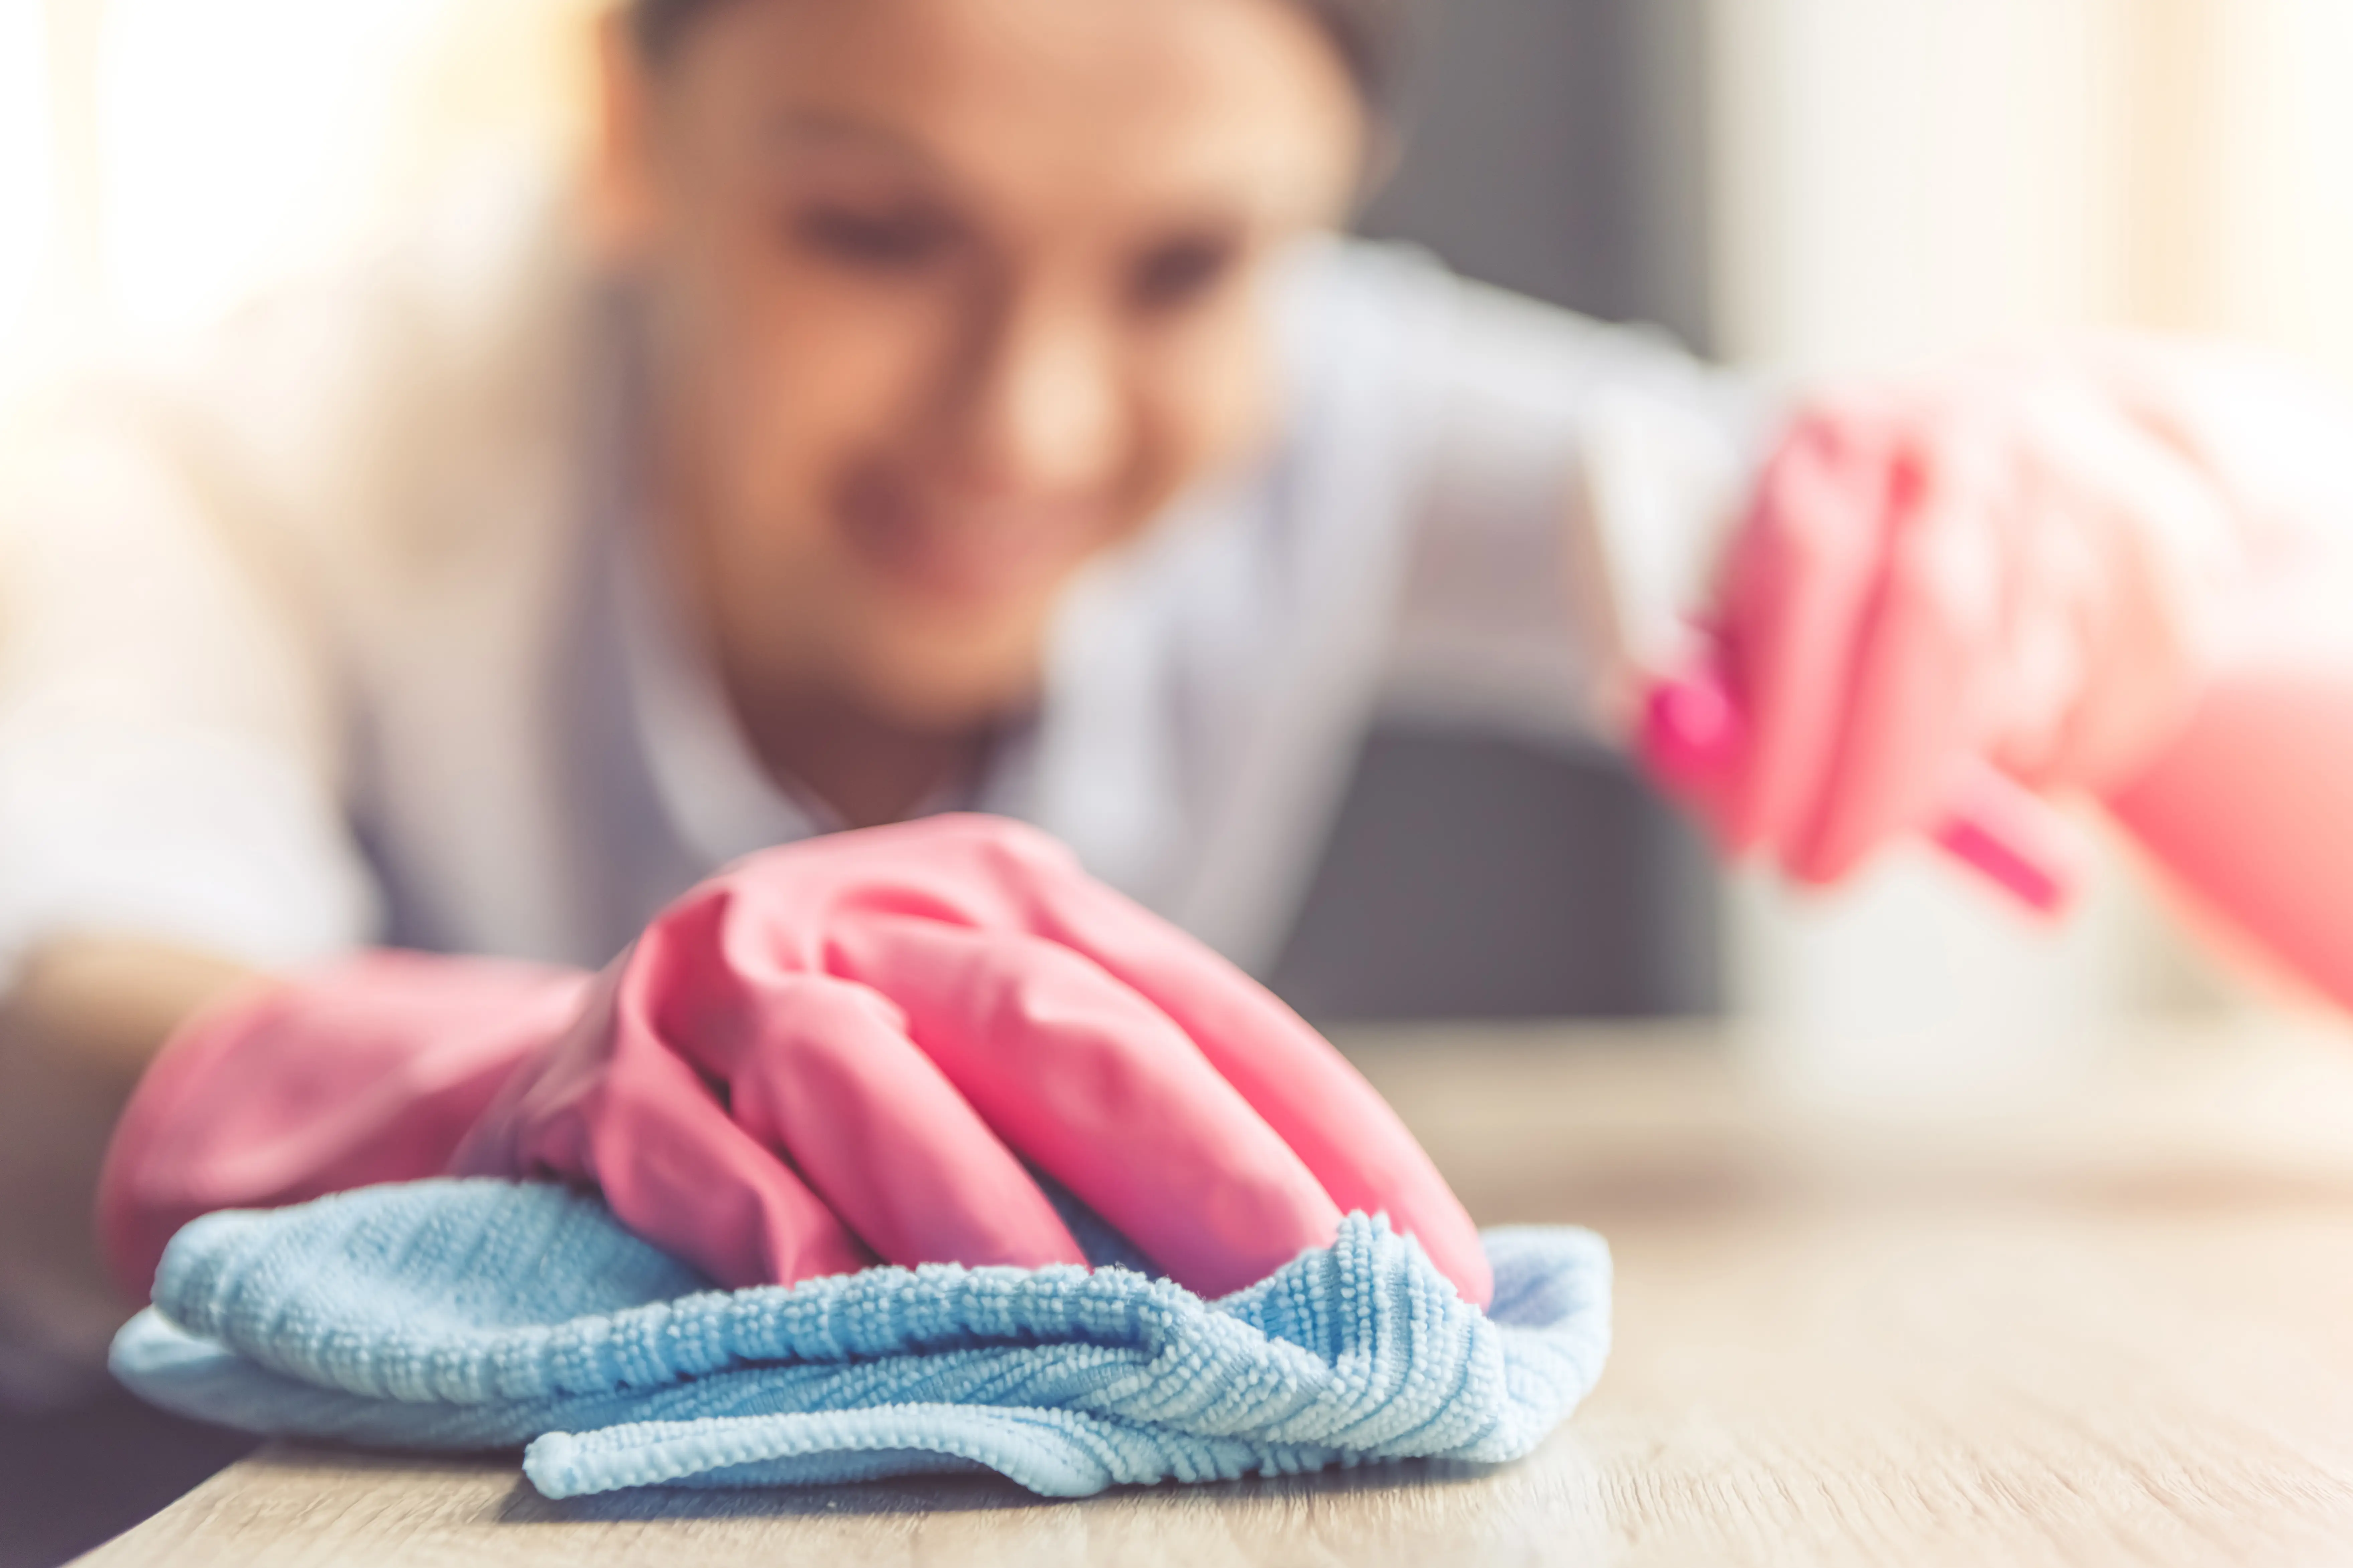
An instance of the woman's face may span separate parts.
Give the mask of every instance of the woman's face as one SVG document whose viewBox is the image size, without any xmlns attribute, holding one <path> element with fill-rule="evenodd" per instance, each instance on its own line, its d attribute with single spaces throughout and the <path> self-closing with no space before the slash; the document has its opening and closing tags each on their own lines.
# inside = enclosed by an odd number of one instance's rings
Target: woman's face
<svg viewBox="0 0 2353 1568">
<path fill-rule="evenodd" d="M 1055 594 L 1086 558 L 1137 531 L 1181 487 L 1243 456 L 1269 424 L 1271 378 L 1259 293 L 1266 266 L 1288 240 L 1342 216 L 1362 162 L 1362 121 L 1340 60 L 1313 22 L 1283 0 L 732 0 L 691 25 L 670 57 L 649 70 L 615 49 L 608 192 L 652 294 L 660 485 L 693 593 L 736 687 L 850 702 L 896 724 L 944 728 L 977 725 L 1029 698 Z"/>
</svg>

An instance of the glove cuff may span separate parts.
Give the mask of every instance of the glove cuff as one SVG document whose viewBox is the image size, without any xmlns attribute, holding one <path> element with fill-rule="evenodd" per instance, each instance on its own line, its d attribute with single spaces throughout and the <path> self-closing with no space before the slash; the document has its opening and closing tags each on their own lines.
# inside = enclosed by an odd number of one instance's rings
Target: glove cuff
<svg viewBox="0 0 2353 1568">
<path fill-rule="evenodd" d="M 102 1251 L 119 1284 L 135 1299 L 146 1299 L 166 1242 L 187 1221 L 217 1208 L 280 1206 L 355 1186 L 438 1174 L 465 1132 L 519 1064 L 555 1035 L 577 1008 L 590 977 L 577 971 L 480 959 L 374 950 L 301 974 L 242 987 L 196 1014 L 174 1034 L 141 1079 L 111 1140 L 100 1178 L 97 1220 Z"/>
</svg>

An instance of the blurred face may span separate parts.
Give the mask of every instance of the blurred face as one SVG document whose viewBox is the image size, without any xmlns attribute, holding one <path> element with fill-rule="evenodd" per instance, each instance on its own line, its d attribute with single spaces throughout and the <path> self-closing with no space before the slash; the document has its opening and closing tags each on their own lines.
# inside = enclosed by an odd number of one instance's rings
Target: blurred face
<svg viewBox="0 0 2353 1568">
<path fill-rule="evenodd" d="M 974 727 L 1029 699 L 1056 593 L 1087 558 L 1136 532 L 1177 490 L 1246 455 L 1271 421 L 1271 373 L 1258 296 L 1266 265 L 1289 239 L 1341 216 L 1356 180 L 1363 125 L 1343 67 L 1320 32 L 1282 0 L 732 0 L 691 26 L 670 57 L 649 68 L 614 50 L 608 197 L 653 300 L 657 435 L 666 525 L 737 692 L 812 695 L 916 727 Z"/>
</svg>

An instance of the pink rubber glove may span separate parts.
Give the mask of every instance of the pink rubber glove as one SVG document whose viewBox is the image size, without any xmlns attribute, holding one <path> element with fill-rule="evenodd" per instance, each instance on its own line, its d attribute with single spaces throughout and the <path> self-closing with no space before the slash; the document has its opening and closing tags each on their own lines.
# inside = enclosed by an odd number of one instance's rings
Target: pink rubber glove
<svg viewBox="0 0 2353 1568">
<path fill-rule="evenodd" d="M 2107 794 L 2109 810 L 2154 856 L 2227 946 L 2353 1010 L 2353 405 L 2341 387 L 2253 352 L 2216 342 L 2125 344 L 2131 356 L 2116 384 L 2141 418 L 2217 478 L 2252 542 L 2255 576 L 2225 655 L 2187 723 L 2147 764 Z"/>
<path fill-rule="evenodd" d="M 2215 662 L 2224 624 L 2244 574 L 2242 543 L 2221 489 L 2199 463 L 2104 382 L 2085 374 L 2010 367 L 1936 385 L 1848 393 L 1801 412 L 1767 465 L 1727 562 L 1715 625 L 1730 700 L 1740 721 L 1737 757 L 1701 771 L 1653 746 L 1652 763 L 1710 819 L 1732 852 L 1769 856 L 1798 879 L 1820 884 L 1842 878 L 1889 839 L 1935 826 L 1987 763 L 2040 792 L 2109 789 L 2144 767 L 2184 722 Z"/>
<path fill-rule="evenodd" d="M 360 1182 L 453 1170 L 592 1181 L 625 1224 L 730 1285 L 787 1281 L 885 1261 L 1021 1264 L 1083 1261 L 1022 1160 L 1053 1176 L 1190 1289 L 1217 1295 L 1250 1283 L 1335 1234 L 1343 1211 L 1386 1212 L 1476 1302 L 1493 1285 L 1473 1226 L 1426 1156 L 1370 1086 L 1293 1013 L 1204 947 L 1085 876 L 1067 852 L 1037 832 L 993 818 L 945 817 L 797 844 L 748 858 L 667 909 L 622 958 L 597 978 L 408 955 L 368 959 L 222 1010 L 191 1026 L 143 1081 L 109 1155 L 100 1223 L 123 1278 L 144 1283 L 169 1229 L 206 1206 L 287 1201 Z"/>
<path fill-rule="evenodd" d="M 436 1175 L 508 1079 L 578 1014 L 593 977 L 583 972 L 493 961 L 381 951 L 364 954 L 288 982 L 262 982 L 200 1013 L 179 1029 L 142 1078 L 113 1132 L 102 1167 L 97 1205 L 100 1245 L 120 1286 L 143 1301 L 166 1242 L 186 1222 L 216 1209 L 279 1206 L 362 1185 Z"/>
<path fill-rule="evenodd" d="M 1999 371 L 1926 391 L 1852 396 L 1817 405 L 1799 419 L 1766 474 L 1747 530 L 1736 546 L 1719 612 L 1734 664 L 1720 699 L 1705 686 L 1667 688 L 1645 738 L 1651 764 L 1738 846 L 1766 848 L 1809 879 L 1833 878 L 1894 829 L 1923 819 L 1967 759 L 1991 760 L 2041 788 L 2076 786 L 2101 798 L 2230 945 L 2353 1009 L 2353 402 L 2294 367 L 2223 345 L 2135 338 L 2084 346 L 2061 366 Z"/>
<path fill-rule="evenodd" d="M 2176 742 L 2108 803 L 2114 815 L 2178 879 L 2200 912 L 2220 925 L 2242 955 L 2266 957 L 2341 1007 L 2353 1010 L 2353 656 L 2304 657 L 2285 651 L 2249 660 L 2218 679 Z"/>
</svg>

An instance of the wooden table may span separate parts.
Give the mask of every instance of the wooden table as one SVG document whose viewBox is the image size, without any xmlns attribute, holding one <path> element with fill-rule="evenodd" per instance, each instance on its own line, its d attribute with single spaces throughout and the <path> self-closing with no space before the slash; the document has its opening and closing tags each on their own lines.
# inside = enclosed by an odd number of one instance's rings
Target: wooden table
<svg viewBox="0 0 2353 1568">
<path fill-rule="evenodd" d="M 444 1462 L 275 1446 L 85 1561 L 108 1567 L 397 1563 L 1449 1563 L 2279 1564 L 2353 1562 L 2353 1041 L 2242 1026 L 2130 1045 L 2073 1093 L 1986 1113 L 1826 1114 L 1778 1104 L 1715 1039 L 1619 1032 L 1469 1031 L 1354 1042 L 1360 1061 L 1405 1111 L 1483 1222 L 1579 1220 L 1610 1235 L 1620 1266 L 1619 1350 L 1591 1402 L 1531 1460 L 1501 1468 L 1419 1464 L 1325 1478 L 1122 1491 L 1079 1502 L 1043 1501 L 993 1480 L 914 1481 L 802 1492 L 628 1494 L 552 1504 L 522 1481 L 511 1458 Z"/>
</svg>

